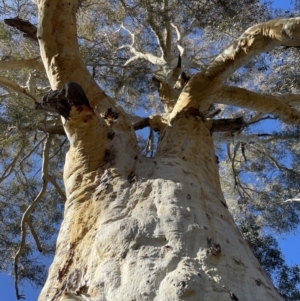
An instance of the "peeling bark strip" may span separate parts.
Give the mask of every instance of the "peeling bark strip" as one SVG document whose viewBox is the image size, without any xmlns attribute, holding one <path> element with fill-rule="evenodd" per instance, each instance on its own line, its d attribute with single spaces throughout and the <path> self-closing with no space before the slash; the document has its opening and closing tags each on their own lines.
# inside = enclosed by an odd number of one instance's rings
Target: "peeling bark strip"
<svg viewBox="0 0 300 301">
<path fill-rule="evenodd" d="M 20 19 L 19 17 L 14 17 L 16 18 L 8 19 L 4 19 L 5 24 L 6 24 L 12 27 L 16 28 L 20 31 L 24 33 L 24 37 L 30 38 L 31 39 L 37 42 L 38 41 L 37 36 L 37 27 L 30 23 L 29 21 Z"/>
<path fill-rule="evenodd" d="M 77 107 L 80 111 L 81 106 L 85 105 L 89 108 L 91 108 L 88 100 L 81 86 L 76 83 L 72 82 L 68 82 L 63 86 L 61 90 L 56 90 L 52 91 L 45 95 L 44 95 L 41 103 L 36 102 L 36 109 L 59 114 L 68 120 L 70 117 L 70 113 L 72 106 Z"/>
</svg>

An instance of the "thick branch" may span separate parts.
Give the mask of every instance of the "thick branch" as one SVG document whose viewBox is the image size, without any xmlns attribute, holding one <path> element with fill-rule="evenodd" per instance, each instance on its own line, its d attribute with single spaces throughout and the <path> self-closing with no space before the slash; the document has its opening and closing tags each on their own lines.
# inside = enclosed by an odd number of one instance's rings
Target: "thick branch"
<svg viewBox="0 0 300 301">
<path fill-rule="evenodd" d="M 241 37 L 237 39 L 223 51 L 209 64 L 205 70 L 193 76 L 181 94 L 170 116 L 171 121 L 177 114 L 177 113 L 190 106 L 196 106 L 202 111 L 206 111 L 210 104 L 215 102 L 218 93 L 224 80 L 234 72 L 252 59 L 255 55 L 272 49 L 277 46 L 283 45 L 286 46 L 300 46 L 300 17 L 288 19 L 277 19 L 267 22 L 258 24 L 247 29 Z"/>
<path fill-rule="evenodd" d="M 43 66 L 42 62 L 38 61 L 39 58 L 35 58 L 31 59 L 25 59 L 10 61 L 0 61 L 0 70 L 9 70 L 26 68 L 42 71 L 44 70 L 44 66 Z"/>
<path fill-rule="evenodd" d="M 71 0 L 64 4 L 57 0 L 42 0 L 38 2 L 39 17 L 38 36 L 41 51 L 41 55 L 52 89 L 55 90 L 61 87 L 64 83 L 73 81 L 81 85 L 90 100 L 93 107 L 97 106 L 100 111 L 108 108 L 114 106 L 114 102 L 109 98 L 105 94 L 96 83 L 87 69 L 80 56 L 77 38 L 76 23 L 76 13 L 80 2 L 75 0 Z"/>
<path fill-rule="evenodd" d="M 62 90 L 56 90 L 52 91 L 45 95 L 44 95 L 41 103 L 36 103 L 36 109 L 56 113 L 62 116 L 68 120 L 70 116 L 70 112 L 73 105 L 74 106 L 81 109 L 82 106 L 85 106 L 91 109 L 89 102 L 86 96 L 84 91 L 81 86 L 74 82 L 69 82 L 63 85 Z"/>
<path fill-rule="evenodd" d="M 288 99 L 292 95 L 283 95 L 279 96 L 267 95 L 261 94 L 247 90 L 243 88 L 223 86 L 220 96 L 219 103 L 227 104 L 241 107 L 259 111 L 259 112 L 268 113 L 272 114 L 278 117 L 285 122 L 289 124 L 300 124 L 300 112 L 293 108 L 288 105 Z M 300 100 L 300 95 L 293 95 L 294 100 L 299 97 Z"/>
<path fill-rule="evenodd" d="M 210 78 L 218 77 L 222 82 L 236 70 L 244 65 L 248 62 L 255 56 L 260 53 L 270 50 L 277 46 L 300 46 L 300 17 L 287 19 L 286 18 L 270 20 L 270 21 L 254 25 L 245 31 L 240 38 L 237 39 L 211 62 L 205 72 L 205 75 Z"/>
<path fill-rule="evenodd" d="M 165 112 L 169 113 L 170 112 L 171 112 L 178 97 L 180 93 L 179 91 L 175 89 L 167 83 L 161 82 L 160 81 L 159 91 L 159 95 L 160 99 L 164 106 Z"/>
</svg>

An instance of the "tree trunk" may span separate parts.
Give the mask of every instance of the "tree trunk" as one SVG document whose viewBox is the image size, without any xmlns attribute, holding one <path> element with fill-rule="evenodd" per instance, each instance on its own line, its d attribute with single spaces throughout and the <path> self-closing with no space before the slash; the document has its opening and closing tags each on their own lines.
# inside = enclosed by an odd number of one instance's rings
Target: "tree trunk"
<svg viewBox="0 0 300 301">
<path fill-rule="evenodd" d="M 242 237 L 228 211 L 221 191 L 212 138 L 209 130 L 199 117 L 187 112 L 180 114 L 161 136 L 157 152 L 154 158 L 146 158 L 137 154 L 130 144 L 125 147 L 119 144 L 120 139 L 115 134 L 112 140 L 109 154 L 105 145 L 109 139 L 96 130 L 98 120 L 91 110 L 80 112 L 73 110 L 70 121 L 76 120 L 76 132 L 70 139 L 72 143 L 71 148 L 67 156 L 64 176 L 68 198 L 65 207 L 65 215 L 58 239 L 56 255 L 50 270 L 47 282 L 40 296 L 40 300 L 77 300 L 75 296 L 85 296 L 90 300 L 154 300 L 159 301 L 174 300 L 252 300 L 281 300 L 270 281 Z M 100 143 L 95 148 L 96 134 Z M 112 124 L 110 131 L 115 128 Z"/>
<path fill-rule="evenodd" d="M 50 300 L 137 301 L 146 300 L 165 301 L 188 300 L 202 301 L 239 300 L 281 300 L 275 289 L 239 232 L 228 210 L 221 191 L 213 141 L 208 127 L 196 110 L 188 110 L 173 116 L 172 126 L 168 126 L 161 132 L 158 148 L 154 158 L 146 158 L 139 154 L 135 135 L 132 126 L 121 109 L 115 107 L 113 103 L 97 86 L 87 71 L 79 55 L 76 36 L 75 15 L 79 2 L 74 0 L 40 0 L 38 38 L 45 67 L 53 89 L 60 88 L 66 81 L 75 81 L 83 87 L 93 109 L 86 106 L 72 108 L 69 120 L 64 120 L 64 127 L 70 141 L 70 149 L 66 158 L 64 177 L 67 198 L 63 222 L 59 233 L 54 261 L 50 268 L 48 278 L 39 298 L 40 301 Z"/>
</svg>

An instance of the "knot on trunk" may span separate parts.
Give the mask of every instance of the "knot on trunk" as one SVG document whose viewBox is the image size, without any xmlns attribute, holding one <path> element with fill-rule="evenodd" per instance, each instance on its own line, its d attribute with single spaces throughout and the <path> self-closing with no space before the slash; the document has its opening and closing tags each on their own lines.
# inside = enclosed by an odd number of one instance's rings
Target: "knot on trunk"
<svg viewBox="0 0 300 301">
<path fill-rule="evenodd" d="M 36 102 L 36 110 L 43 110 L 47 112 L 56 113 L 62 116 L 68 120 L 70 117 L 70 113 L 72 106 L 76 106 L 80 110 L 83 105 L 87 106 L 87 107 L 91 108 L 88 100 L 86 96 L 84 91 L 80 85 L 74 82 L 69 82 L 64 84 L 61 90 L 55 90 L 50 92 L 43 96 L 41 103 Z"/>
<path fill-rule="evenodd" d="M 221 252 L 221 248 L 220 244 L 214 243 L 213 243 L 212 239 L 208 238 L 207 239 L 207 245 L 208 243 L 207 254 L 210 255 L 215 256 Z"/>
</svg>

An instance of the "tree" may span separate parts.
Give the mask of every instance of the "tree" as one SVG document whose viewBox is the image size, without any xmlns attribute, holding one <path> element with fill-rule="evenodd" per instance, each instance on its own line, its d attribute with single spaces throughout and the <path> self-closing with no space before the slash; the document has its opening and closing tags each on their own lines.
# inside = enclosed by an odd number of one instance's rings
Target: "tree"
<svg viewBox="0 0 300 301">
<path fill-rule="evenodd" d="M 227 22 L 235 15 L 240 1 L 232 1 L 231 6 L 222 1 L 214 3 L 218 16 L 225 15 L 218 29 L 210 27 L 217 24 L 206 4 L 176 1 L 128 3 L 122 1 L 108 4 L 104 2 L 94 11 L 94 2 L 42 0 L 38 2 L 39 19 L 37 37 L 45 70 L 53 91 L 46 94 L 41 102 L 32 92 L 3 79 L 2 83 L 34 100 L 38 109 L 63 116 L 62 123 L 51 115 L 42 123 L 42 113 L 35 128 L 48 133 L 41 155 L 43 159 L 43 183 L 40 192 L 22 218 L 22 244 L 15 260 L 16 269 L 25 244 L 25 227 L 27 224 L 39 246 L 30 215 L 36 204 L 45 193 L 48 183 L 64 198 L 64 194 L 49 169 L 51 145 L 56 148 L 53 153 L 62 151 L 53 135 L 66 133 L 70 144 L 64 167 L 64 181 L 66 192 L 64 218 L 58 238 L 55 257 L 41 295 L 40 300 L 243 300 L 281 300 L 265 271 L 261 267 L 236 226 L 224 199 L 220 184 L 214 141 L 240 141 L 228 150 L 234 179 L 240 199 L 244 202 L 247 195 L 239 174 L 237 156 L 250 157 L 244 150 L 249 137 L 240 131 L 262 118 L 262 114 L 271 113 L 288 124 L 298 125 L 299 113 L 295 108 L 299 96 L 290 94 L 279 96 L 267 95 L 223 84 L 237 69 L 245 65 L 258 54 L 278 46 L 292 47 L 300 45 L 298 18 L 280 19 L 254 25 L 209 62 L 195 51 L 194 46 L 202 47 L 200 42 L 185 42 L 184 37 L 195 34 L 208 41 L 212 33 L 229 30 Z M 81 58 L 80 47 L 83 53 L 89 47 L 88 39 L 79 36 L 79 47 L 76 29 L 76 14 L 80 4 L 93 7 L 93 18 L 103 17 L 99 23 L 91 22 L 92 31 L 84 24 L 80 30 L 87 31 L 86 37 L 96 32 L 97 26 L 104 27 L 118 19 L 124 22 L 107 29 L 110 36 L 95 37 L 91 40 L 100 51 L 107 76 L 99 77 L 97 69 L 98 57 L 86 55 L 86 59 L 93 63 L 88 69 Z M 118 104 L 131 107 L 125 99 L 146 91 L 145 79 L 150 75 L 157 88 L 165 111 L 146 118 L 131 116 L 99 87 L 104 85 L 116 95 L 123 94 Z M 212 106 L 215 102 L 249 109 L 259 113 L 250 118 L 213 119 L 221 110 Z M 153 150 L 155 140 L 151 134 L 148 147 L 156 153 L 154 157 L 140 155 L 135 131 L 147 127 L 158 133 L 157 147 Z M 248 9 L 237 23 L 258 12 L 264 17 L 263 8 L 252 1 L 244 2 Z M 153 35 L 137 31 L 139 18 L 146 18 Z M 5 169 L 3 181 L 9 177 L 26 144 Z M 192 10 L 200 10 L 207 18 L 191 20 L 184 18 Z M 182 69 L 190 71 L 196 67 L 197 71 L 190 79 Z M 31 130 L 21 123 L 16 132 Z M 109 81 L 109 76 L 114 78 L 122 72 L 122 79 Z M 15 19 L 21 30 L 26 31 L 19 19 Z M 263 143 L 257 134 L 249 138 Z M 30 111 L 27 122 L 37 113 Z M 19 139 L 17 143 L 25 143 L 26 139 Z M 4 164 L 10 158 L 7 152 Z M 250 170 L 260 170 L 258 165 Z M 209 50 L 202 46 L 203 53 Z M 12 150 L 19 149 L 13 144 Z M 132 65 L 136 68 L 123 68 Z"/>
</svg>

